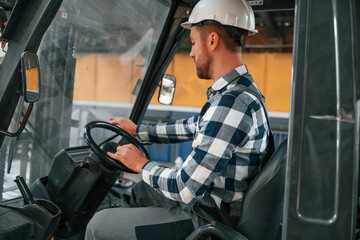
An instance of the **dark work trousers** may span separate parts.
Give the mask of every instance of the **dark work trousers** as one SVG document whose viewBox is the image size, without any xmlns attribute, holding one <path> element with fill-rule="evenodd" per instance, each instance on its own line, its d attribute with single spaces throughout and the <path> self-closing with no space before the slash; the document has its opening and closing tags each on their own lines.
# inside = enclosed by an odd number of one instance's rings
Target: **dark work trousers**
<svg viewBox="0 0 360 240">
<path fill-rule="evenodd" d="M 130 239 L 145 240 L 159 239 L 170 240 L 185 239 L 195 229 L 213 220 L 219 220 L 230 226 L 234 226 L 237 222 L 238 218 L 231 218 L 227 217 L 213 207 L 207 207 L 196 204 L 191 206 L 174 201 L 168 199 L 145 183 L 141 181 L 133 188 L 131 200 L 130 204 L 133 208 L 112 208 L 103 210 L 95 214 L 87 226 L 85 240 L 105 240 L 116 239 L 123 240 Z"/>
</svg>

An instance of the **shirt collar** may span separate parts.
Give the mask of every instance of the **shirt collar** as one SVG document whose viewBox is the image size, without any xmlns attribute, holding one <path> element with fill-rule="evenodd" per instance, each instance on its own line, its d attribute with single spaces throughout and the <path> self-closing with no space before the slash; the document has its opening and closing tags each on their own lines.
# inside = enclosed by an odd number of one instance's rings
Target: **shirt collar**
<svg viewBox="0 0 360 240">
<path fill-rule="evenodd" d="M 224 88 L 232 82 L 237 78 L 242 75 L 248 73 L 248 71 L 246 65 L 242 65 L 238 67 L 229 72 L 217 80 L 213 85 L 209 87 L 206 93 L 208 97 L 208 98 L 213 95 L 218 91 Z"/>
</svg>

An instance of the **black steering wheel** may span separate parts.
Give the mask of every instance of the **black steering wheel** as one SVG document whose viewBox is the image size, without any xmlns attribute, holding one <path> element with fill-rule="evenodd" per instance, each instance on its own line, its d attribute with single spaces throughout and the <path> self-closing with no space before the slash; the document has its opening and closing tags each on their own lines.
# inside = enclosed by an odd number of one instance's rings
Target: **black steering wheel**
<svg viewBox="0 0 360 240">
<path fill-rule="evenodd" d="M 126 141 L 124 142 L 134 144 L 144 155 L 146 158 L 150 159 L 150 158 L 146 150 L 140 142 L 134 137 L 124 130 L 118 126 L 111 124 L 107 122 L 99 121 L 93 121 L 86 124 L 83 131 L 84 138 L 88 145 L 92 150 L 103 162 L 106 166 L 117 169 L 122 171 L 132 173 L 136 173 L 117 160 L 112 158 L 105 152 L 101 149 L 100 145 L 97 144 L 92 137 L 91 132 L 92 129 L 97 128 L 107 129 L 113 131 L 118 135 L 123 137 Z M 115 146 L 124 145 L 120 143 Z M 116 146 L 114 150 L 116 151 Z M 110 140 L 114 138 L 110 138 Z"/>
</svg>

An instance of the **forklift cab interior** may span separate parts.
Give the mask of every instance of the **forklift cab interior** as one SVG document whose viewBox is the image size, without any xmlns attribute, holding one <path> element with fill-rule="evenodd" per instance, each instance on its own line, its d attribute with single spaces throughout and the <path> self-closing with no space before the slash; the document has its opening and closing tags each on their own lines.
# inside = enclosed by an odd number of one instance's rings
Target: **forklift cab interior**
<svg viewBox="0 0 360 240">
<path fill-rule="evenodd" d="M 40 85 L 40 66 L 35 54 L 22 54 L 23 78 L 37 80 L 31 83 L 26 81 L 22 86 L 27 90 L 24 95 L 24 100 L 33 102 L 39 99 L 40 87 L 42 91 L 40 99 L 35 106 L 35 113 L 25 128 L 33 143 L 31 158 L 45 159 L 40 164 L 48 164 L 48 169 L 44 169 L 43 173 L 34 174 L 28 190 L 25 182 L 19 176 L 17 182 L 24 199 L 24 205 L 20 199 L 11 199 L 5 204 L 17 213 L 29 215 L 30 206 L 38 207 L 40 199 L 52 203 L 55 207 L 48 207 L 47 212 L 51 213 L 46 224 L 38 223 L 43 214 L 34 214 L 32 221 L 37 223 L 35 236 L 40 239 L 46 239 L 51 235 L 61 239 L 72 237 L 82 233 L 92 216 L 98 208 L 122 172 L 132 172 L 119 162 L 106 155 L 107 151 L 116 148 L 116 144 L 133 143 L 149 158 L 147 151 L 142 144 L 118 127 L 106 123 L 108 114 L 96 114 L 98 103 L 94 100 L 103 96 L 96 96 L 92 99 L 88 97 L 90 90 L 84 92 L 85 97 L 81 96 L 82 91 L 90 84 L 77 86 L 92 68 L 99 67 L 92 61 L 115 64 L 110 58 L 114 57 L 118 67 L 123 71 L 129 67 L 133 69 L 130 77 L 123 74 L 120 84 L 113 83 L 113 87 L 117 89 L 128 98 L 117 100 L 125 102 L 116 109 L 112 116 L 123 115 L 137 121 L 142 118 L 146 107 L 161 78 L 158 101 L 169 106 L 173 100 L 176 82 L 175 76 L 164 74 L 165 69 L 185 38 L 189 33 L 181 27 L 180 23 L 186 21 L 190 8 L 198 1 L 137 1 L 133 3 L 122 1 L 121 4 L 128 7 L 114 12 L 107 3 L 98 3 L 109 12 L 100 11 L 91 6 L 87 9 L 83 7 L 86 1 L 74 3 L 68 2 L 63 4 L 43 40 L 37 51 L 40 57 L 42 80 Z M 32 3 L 19 0 L 14 6 L 9 21 L 11 27 L 21 23 L 22 19 L 19 13 L 25 9 L 40 8 Z M 57 143 L 57 147 L 51 146 L 58 135 L 61 141 L 65 131 L 74 136 L 75 127 L 75 135 L 84 131 L 78 139 L 79 144 L 69 144 L 69 136 L 65 145 Z M 151 15 L 137 13 L 134 18 L 145 17 L 144 22 L 150 22 L 147 26 L 142 26 L 143 22 L 127 21 L 135 7 L 143 11 L 150 7 Z M 271 173 L 284 173 L 284 151 L 281 151 L 280 161 L 275 161 L 275 167 L 270 167 Z M 10 36 L 12 42 L 20 41 L 14 29 L 9 29 L 5 37 Z M 246 219 L 254 219 L 246 214 L 241 228 L 248 229 L 249 223 Z M 67 32 L 66 39 L 57 40 L 58 32 Z M 54 112 L 55 102 L 65 108 Z M 199 231 L 192 238 L 199 238 L 205 232 Z M 56 10 L 42 6 L 45 13 Z M 86 109 L 91 109 L 84 120 L 82 118 Z M 51 114 L 47 115 L 48 110 L 60 119 L 52 119 Z M 118 31 L 120 27 L 124 28 L 130 35 Z M 7 54 L 2 63 L 6 64 L 10 58 Z M 91 20 L 87 19 L 89 12 L 94 13 Z M 110 22 L 100 22 L 100 18 L 107 18 Z M 127 115 L 129 102 L 133 110 Z M 51 135 L 47 131 L 41 125 L 51 129 Z M 66 108 L 66 104 L 72 104 L 70 111 Z M 114 133 L 122 138 L 113 139 Z M 7 115 L 17 115 L 15 110 Z M 278 227 L 271 234 L 277 235 Z M 8 52 L 13 48 L 10 41 Z M 281 211 L 276 214 L 278 222 Z M 277 209 L 281 209 L 282 201 L 280 202 Z M 101 39 L 93 39 L 94 34 Z M 282 191 L 278 191 L 278 196 L 282 196 Z M 120 26 L 114 26 L 120 20 Z M 98 73 L 100 79 L 105 76 Z M 48 124 L 56 120 L 57 124 Z M 39 169 L 39 163 L 33 162 Z M 130 26 L 123 26 L 126 21 Z M 55 48 L 55 53 L 48 53 Z M 92 94 L 97 94 L 95 87 Z M 89 51 L 89 46 L 95 47 Z M 93 79 L 95 83 L 101 80 Z M 120 40 L 124 46 L 118 44 Z M 282 149 L 287 148 L 284 143 Z"/>
<path fill-rule="evenodd" d="M 4 198 L 2 193 L 13 189 L 5 183 L 0 184 L 0 191 L 5 201 L 1 202 L 0 211 L 10 213 L 27 220 L 18 228 L 38 239 L 48 239 L 52 236 L 62 239 L 74 236 L 83 230 L 87 223 L 125 167 L 107 158 L 101 148 L 112 149 L 114 145 L 105 141 L 125 142 L 134 141 L 119 129 L 103 122 L 114 116 L 130 117 L 134 122 L 146 121 L 151 122 L 151 118 L 146 118 L 146 110 L 167 67 L 188 34 L 180 25 L 187 17 L 197 0 L 141 0 L 101 1 L 93 0 L 65 1 L 57 0 L 35 1 L 20 0 L 0 2 L 9 16 L 7 24 L 3 24 L 5 18 L 1 15 L 2 26 L 7 28 L 2 34 L 3 45 L 7 42 L 7 51 L 2 60 L 0 71 L 0 171 L 0 181 L 3 177 L 6 162 L 9 174 L 12 164 L 31 186 L 29 191 L 20 177 L 17 183 L 24 197 L 24 202 L 20 199 Z M 251 233 L 268 228 L 259 238 L 265 239 L 280 237 L 279 222 L 282 217 L 284 223 L 282 233 L 283 239 L 352 239 L 355 235 L 357 192 L 358 147 L 354 143 L 358 143 L 359 119 L 358 89 L 340 78 L 341 69 L 352 65 L 353 71 L 341 71 L 350 80 L 355 78 L 359 65 L 359 17 L 356 13 L 360 7 L 356 1 L 332 1 L 332 5 L 321 1 L 281 1 L 265 0 L 249 2 L 261 4 L 253 8 L 275 34 L 279 29 L 265 10 L 296 11 L 294 24 L 293 75 L 291 115 L 288 141 L 280 145 L 277 152 L 262 173 L 253 182 L 243 202 L 245 209 L 237 232 L 220 224 L 204 226 L 193 233 L 189 239 L 200 239 L 204 236 L 213 235 L 224 239 L 258 238 Z M 158 102 L 170 105 L 174 95 L 175 79 L 166 74 L 162 81 Z M 36 101 L 41 87 L 41 95 L 36 104 L 29 103 L 28 109 L 34 109 L 27 123 L 21 107 L 16 107 L 21 96 L 22 80 L 29 77 L 36 82 L 26 84 L 25 101 Z M 334 64 L 336 84 L 332 82 L 332 72 L 319 65 L 333 58 L 337 59 Z M 24 52 L 38 53 L 40 68 L 23 67 L 29 62 L 31 67 L 37 62 L 32 54 L 25 58 Z M 270 213 L 264 218 L 265 226 L 258 230 L 258 219 L 263 213 Z M 316 136 L 322 136 L 327 141 L 314 141 L 308 150 L 306 139 L 314 140 Z M 326 87 L 319 93 L 316 83 L 320 75 Z M 253 211 L 255 202 L 272 211 Z M 266 201 L 274 208 L 262 203 L 265 196 L 274 196 L 274 202 Z M 340 87 L 347 90 L 355 94 L 340 94 Z M 306 166 L 312 166 L 307 177 L 303 175 Z M 126 137 L 113 139 L 113 132 Z M 19 70 L 19 58 L 23 66 L 22 77 Z M 292 162 L 285 165 L 285 156 L 289 156 Z M 324 150 L 326 145 L 333 144 L 335 148 Z M 274 194 L 273 186 L 283 189 Z M 322 105 L 315 109 L 314 99 Z M 325 102 L 321 99 L 333 99 L 336 94 L 336 100 Z M 340 182 L 348 187 L 339 189 Z M 269 180 L 270 186 L 262 188 Z M 336 213 L 332 219 L 331 210 Z M 39 217 L 47 221 L 38 221 Z"/>
</svg>

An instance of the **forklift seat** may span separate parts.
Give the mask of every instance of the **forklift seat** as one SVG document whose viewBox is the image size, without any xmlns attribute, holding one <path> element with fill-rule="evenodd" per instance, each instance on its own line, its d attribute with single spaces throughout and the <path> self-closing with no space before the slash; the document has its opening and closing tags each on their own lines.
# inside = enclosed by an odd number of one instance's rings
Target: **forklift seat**
<svg viewBox="0 0 360 240">
<path fill-rule="evenodd" d="M 281 233 L 281 224 L 283 213 L 285 179 L 285 175 L 287 147 L 287 140 L 284 140 L 280 145 L 260 172 L 250 184 L 244 195 L 242 203 L 242 210 L 238 225 L 236 230 L 219 223 L 208 224 L 195 230 L 187 239 L 192 240 L 202 239 L 207 236 L 214 236 L 221 239 L 227 240 L 242 239 L 261 240 L 265 239 L 270 240 L 280 239 Z"/>
</svg>

